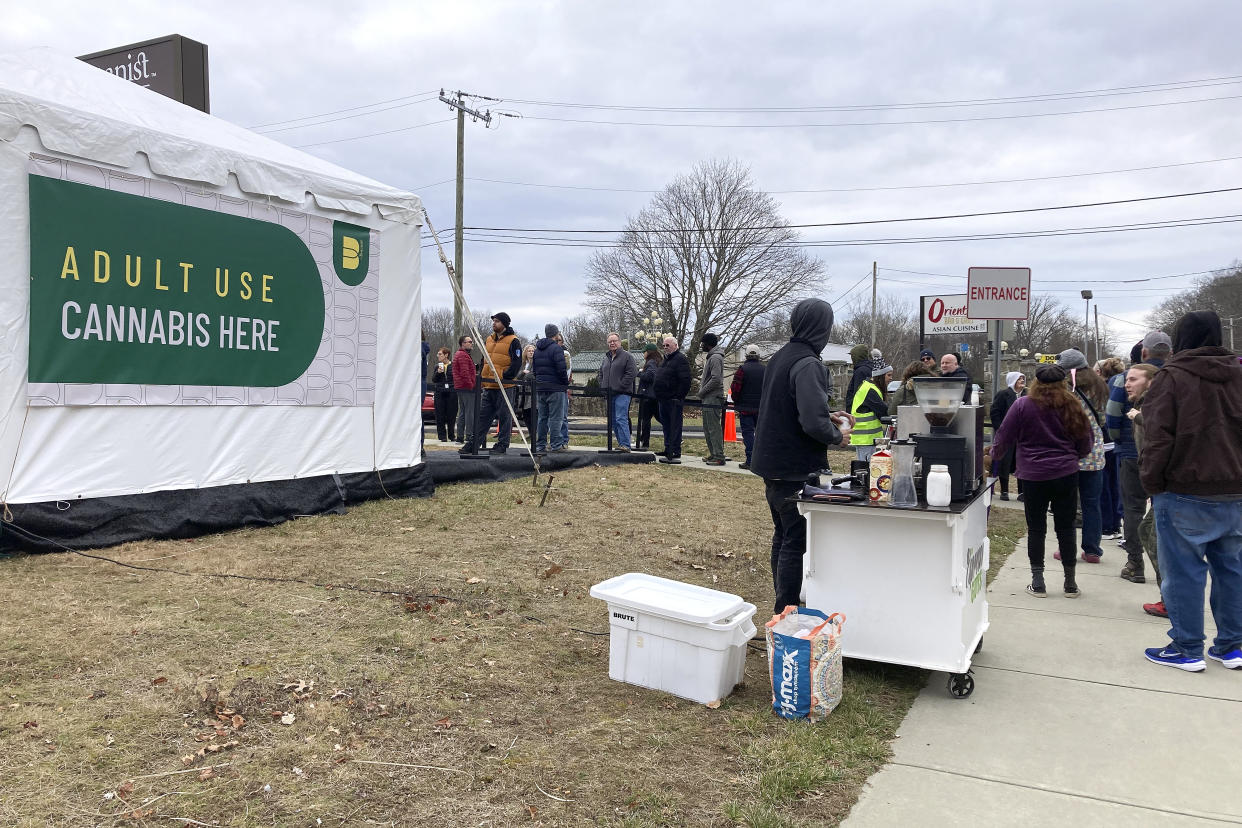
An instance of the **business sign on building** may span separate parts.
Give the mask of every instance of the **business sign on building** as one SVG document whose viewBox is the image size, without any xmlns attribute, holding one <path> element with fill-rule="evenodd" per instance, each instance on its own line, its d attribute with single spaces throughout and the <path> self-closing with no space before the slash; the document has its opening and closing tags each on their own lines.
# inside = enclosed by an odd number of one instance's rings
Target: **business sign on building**
<svg viewBox="0 0 1242 828">
<path fill-rule="evenodd" d="M 1029 318 L 1031 268 L 997 267 L 971 267 L 968 271 L 968 314 L 972 319 L 993 320 L 1024 320 Z"/>
<path fill-rule="evenodd" d="M 921 337 L 943 334 L 967 334 L 987 332 L 987 320 L 972 320 L 967 313 L 967 294 L 954 294 L 952 295 L 930 295 L 921 297 L 921 322 L 920 331 Z"/>
<path fill-rule="evenodd" d="M 34 156 L 29 167 L 30 265 L 28 396 L 30 405 L 288 405 L 363 406 L 374 404 L 377 347 L 379 249 L 370 229 L 269 204 L 266 199 L 234 198 L 70 161 Z"/>
<path fill-rule="evenodd" d="M 209 112 L 209 91 L 207 45 L 176 34 L 165 37 L 80 56 L 79 60 L 204 112 Z"/>
</svg>

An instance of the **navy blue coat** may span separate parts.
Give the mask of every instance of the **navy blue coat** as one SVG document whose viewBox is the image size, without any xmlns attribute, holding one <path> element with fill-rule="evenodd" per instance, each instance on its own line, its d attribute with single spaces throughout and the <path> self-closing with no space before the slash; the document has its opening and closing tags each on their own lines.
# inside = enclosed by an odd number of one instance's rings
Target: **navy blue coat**
<svg viewBox="0 0 1242 828">
<path fill-rule="evenodd" d="M 545 337 L 537 342 L 532 361 L 538 391 L 566 390 L 568 388 L 567 371 L 564 348 L 553 339 Z"/>
</svg>

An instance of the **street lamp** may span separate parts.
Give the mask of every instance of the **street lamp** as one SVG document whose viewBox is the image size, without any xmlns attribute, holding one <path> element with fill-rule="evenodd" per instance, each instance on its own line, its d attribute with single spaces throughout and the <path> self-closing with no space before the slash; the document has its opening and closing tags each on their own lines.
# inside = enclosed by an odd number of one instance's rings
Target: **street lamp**
<svg viewBox="0 0 1242 828">
<path fill-rule="evenodd" d="M 1084 330 L 1083 353 L 1085 359 L 1088 352 L 1087 342 L 1089 338 L 1090 318 L 1090 301 L 1093 297 L 1092 290 L 1085 289 L 1080 292 L 1082 297 L 1086 302 L 1086 306 L 1084 320 Z"/>
<path fill-rule="evenodd" d="M 1019 355 L 1022 359 L 1026 359 L 1029 355 L 1029 349 L 1023 348 L 1019 350 Z"/>
</svg>

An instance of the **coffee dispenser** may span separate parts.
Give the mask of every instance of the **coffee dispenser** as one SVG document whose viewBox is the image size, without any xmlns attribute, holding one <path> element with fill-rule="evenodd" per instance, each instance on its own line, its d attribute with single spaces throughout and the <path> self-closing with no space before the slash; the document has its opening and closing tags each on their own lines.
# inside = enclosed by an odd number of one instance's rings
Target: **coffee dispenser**
<svg viewBox="0 0 1242 828">
<path fill-rule="evenodd" d="M 910 434 L 917 447 L 916 453 L 922 469 L 921 479 L 925 481 L 933 465 L 947 466 L 952 482 L 952 500 L 964 500 L 972 495 L 976 487 L 974 447 L 965 435 L 955 433 L 953 425 L 960 409 L 967 379 L 963 377 L 918 376 L 911 379 L 918 405 L 927 424 L 927 431 Z"/>
</svg>

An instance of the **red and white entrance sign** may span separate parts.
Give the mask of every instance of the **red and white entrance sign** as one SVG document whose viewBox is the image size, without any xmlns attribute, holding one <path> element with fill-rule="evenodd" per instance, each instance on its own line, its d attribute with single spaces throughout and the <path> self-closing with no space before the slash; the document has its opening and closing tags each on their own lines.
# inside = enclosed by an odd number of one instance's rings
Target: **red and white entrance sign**
<svg viewBox="0 0 1242 828">
<path fill-rule="evenodd" d="M 1029 318 L 1031 270 L 1026 268 L 970 267 L 968 273 L 967 316 L 972 319 L 1000 319 L 1023 320 Z"/>
</svg>

